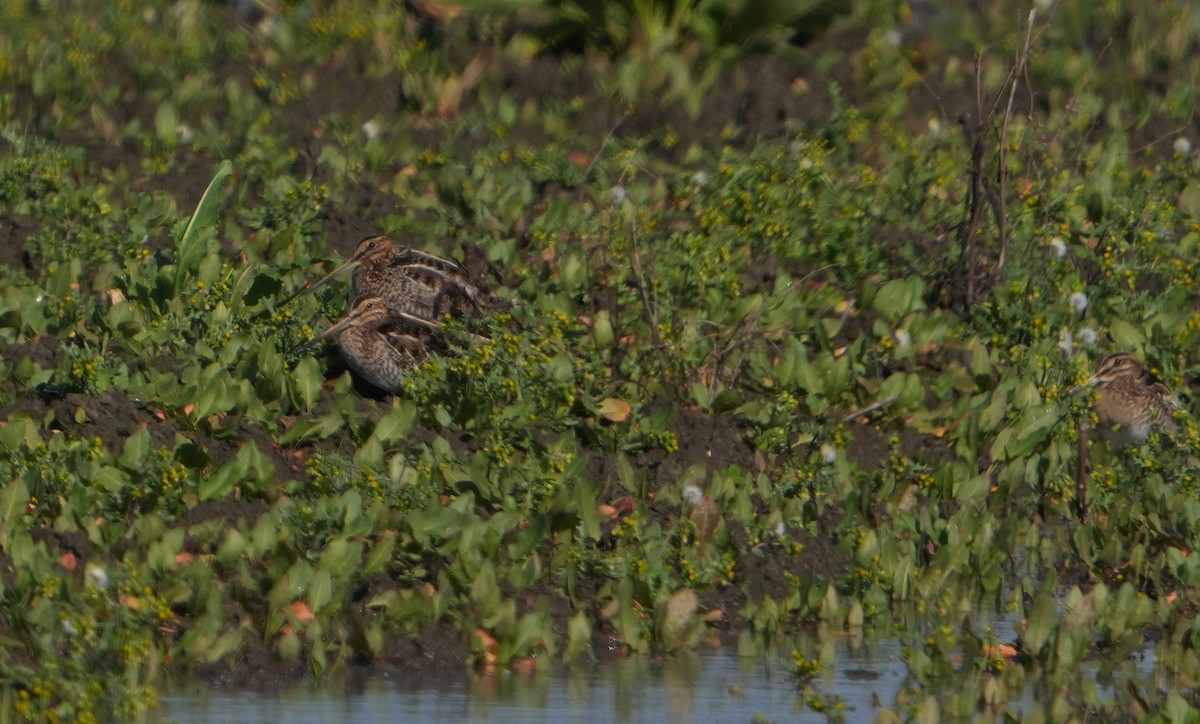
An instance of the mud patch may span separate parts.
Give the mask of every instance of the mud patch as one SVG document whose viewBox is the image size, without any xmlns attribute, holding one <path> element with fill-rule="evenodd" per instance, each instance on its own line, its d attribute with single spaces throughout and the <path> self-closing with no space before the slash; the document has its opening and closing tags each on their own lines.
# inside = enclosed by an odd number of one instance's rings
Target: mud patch
<svg viewBox="0 0 1200 724">
<path fill-rule="evenodd" d="M 831 541 L 815 536 L 804 530 L 789 531 L 790 537 L 802 547 L 797 555 L 786 555 L 778 548 L 778 544 L 761 544 L 760 553 L 753 550 L 748 541 L 745 530 L 738 524 L 730 524 L 730 532 L 737 550 L 752 551 L 741 558 L 736 578 L 737 584 L 744 589 L 747 601 L 757 602 L 767 597 L 780 602 L 793 592 L 798 579 L 833 579 L 845 574 L 850 564 L 850 557 Z"/>
<path fill-rule="evenodd" d="M 850 428 L 854 443 L 846 447 L 847 458 L 865 472 L 874 471 L 886 462 L 892 451 L 891 436 L 898 436 L 898 449 L 899 453 L 916 461 L 931 465 L 936 465 L 953 459 L 955 455 L 953 450 L 944 440 L 908 427 L 903 427 L 897 432 L 886 432 L 876 425 L 866 424 L 857 424 Z"/>
<path fill-rule="evenodd" d="M 653 490 L 672 483 L 694 464 L 703 463 L 710 472 L 736 466 L 744 470 L 755 470 L 755 451 L 746 438 L 744 431 L 731 419 L 717 415 L 710 415 L 701 411 L 675 406 L 671 428 L 676 437 L 678 448 L 673 454 L 657 449 L 631 456 L 630 461 L 636 475 L 646 476 Z M 584 474 L 601 484 L 615 483 L 617 468 L 617 457 L 591 450 Z M 652 411 L 657 405 L 670 404 L 661 402 L 649 406 Z"/>
<path fill-rule="evenodd" d="M 463 631 L 446 623 L 435 623 L 414 632 L 395 630 L 385 632 L 383 646 L 378 657 L 372 660 L 365 654 L 353 657 L 341 671 L 344 677 L 375 676 L 444 681 L 462 679 L 469 670 L 470 646 Z M 192 685 L 198 680 L 210 689 L 224 689 L 266 691 L 308 679 L 311 675 L 304 663 L 308 648 L 304 646 L 296 661 L 282 661 L 274 650 L 257 636 L 249 635 L 237 654 L 219 662 L 197 665 L 186 671 L 171 671 L 171 678 Z M 246 615 L 236 603 L 228 602 L 227 617 L 234 620 Z M 351 648 L 365 652 L 366 643 L 352 634 L 347 641 Z"/>
<path fill-rule="evenodd" d="M 69 392 L 62 400 L 50 403 L 54 414 L 52 429 L 58 429 L 77 439 L 99 438 L 110 451 L 119 454 L 126 440 L 141 427 L 147 430 L 155 447 L 174 448 L 178 429 L 170 420 L 134 403 L 130 398 L 112 389 L 94 397 Z M 76 422 L 77 416 L 82 410 L 82 422 Z"/>
<path fill-rule="evenodd" d="M 59 342 L 56 337 L 46 334 L 41 334 L 27 342 L 15 344 L 6 344 L 0 341 L 0 355 L 6 362 L 15 365 L 27 359 L 43 369 L 54 369 L 59 349 Z"/>
<path fill-rule="evenodd" d="M 25 245 L 27 239 L 34 234 L 38 227 L 33 219 L 17 214 L 5 214 L 0 216 L 0 268 L 8 268 L 26 272 L 32 270 L 33 264 Z"/>
<path fill-rule="evenodd" d="M 259 517 L 270 510 L 270 506 L 264 502 L 231 499 L 200 501 L 174 522 L 173 526 L 187 529 L 213 520 L 223 520 L 228 526 L 235 526 L 242 520 L 251 528 Z"/>
</svg>

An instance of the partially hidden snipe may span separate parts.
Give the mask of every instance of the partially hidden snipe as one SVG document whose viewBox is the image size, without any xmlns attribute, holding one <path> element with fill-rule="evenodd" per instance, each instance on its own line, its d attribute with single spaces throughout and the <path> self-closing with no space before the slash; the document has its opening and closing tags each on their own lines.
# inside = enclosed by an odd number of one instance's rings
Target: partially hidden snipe
<svg viewBox="0 0 1200 724">
<path fill-rule="evenodd" d="M 349 368 L 359 376 L 380 389 L 394 393 L 399 392 L 407 371 L 427 357 L 427 339 L 439 329 L 436 324 L 392 309 L 380 297 L 366 296 L 356 300 L 346 315 L 303 347 L 302 351 L 326 339 L 335 340 Z"/>
<path fill-rule="evenodd" d="M 1146 441 L 1152 429 L 1158 428 L 1167 432 L 1174 432 L 1179 427 L 1172 413 L 1181 405 L 1167 387 L 1128 353 L 1115 353 L 1103 358 L 1094 375 L 1071 391 L 1075 392 L 1092 385 L 1100 392 L 1093 407 L 1103 427 L 1111 428 L 1111 439 L 1121 444 Z"/>
<path fill-rule="evenodd" d="M 457 262 L 402 245 L 382 234 L 364 238 L 347 261 L 311 286 L 289 297 L 284 303 L 315 290 L 353 267 L 352 284 L 355 297 L 377 296 L 394 311 L 432 320 L 448 314 L 459 317 L 476 308 L 508 306 L 508 302 L 484 293 L 472 282 L 466 269 Z"/>
</svg>

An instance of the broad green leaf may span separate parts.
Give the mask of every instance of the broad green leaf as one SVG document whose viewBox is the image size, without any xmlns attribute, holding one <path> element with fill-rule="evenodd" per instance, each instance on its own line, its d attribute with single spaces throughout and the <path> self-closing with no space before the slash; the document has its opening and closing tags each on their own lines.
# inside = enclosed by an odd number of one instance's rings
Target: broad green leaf
<svg viewBox="0 0 1200 724">
<path fill-rule="evenodd" d="M 149 452 L 151 445 L 151 439 L 147 428 L 139 426 L 125 441 L 119 461 L 122 467 L 128 470 L 139 468 Z"/>
<path fill-rule="evenodd" d="M 963 481 L 955 483 L 953 493 L 956 500 L 965 505 L 974 504 L 982 501 L 986 496 L 990 488 L 991 480 L 987 474 L 973 477 Z"/>
<path fill-rule="evenodd" d="M 1116 349 L 1125 350 L 1134 350 L 1143 347 L 1146 340 L 1144 332 L 1141 328 L 1121 319 L 1113 319 L 1109 325 L 1109 332 L 1114 342 Z"/>
<path fill-rule="evenodd" d="M 323 609 L 331 601 L 333 587 L 332 578 L 328 570 L 320 570 L 313 576 L 308 588 L 306 600 L 314 613 Z"/>
<path fill-rule="evenodd" d="M 155 132 L 160 142 L 168 146 L 174 146 L 178 139 L 178 132 L 179 124 L 177 111 L 174 105 L 168 101 L 160 104 L 156 111 L 155 118 Z"/>
<path fill-rule="evenodd" d="M 314 576 L 314 572 L 311 566 L 304 560 L 298 560 L 278 579 L 268 594 L 268 602 L 271 608 L 279 608 L 296 599 L 309 588 Z"/>
<path fill-rule="evenodd" d="M 125 471 L 109 465 L 104 465 L 98 471 L 95 479 L 95 483 L 104 489 L 112 493 L 124 490 L 131 482 L 130 475 Z"/>
<path fill-rule="evenodd" d="M 1180 194 L 1178 205 L 1179 209 L 1189 216 L 1200 216 L 1200 183 L 1193 181 L 1186 186 Z"/>
<path fill-rule="evenodd" d="M 514 541 L 509 547 L 509 559 L 516 561 L 523 560 L 544 541 L 549 530 L 548 521 L 544 515 L 536 515 L 525 528 L 518 532 Z"/>
<path fill-rule="evenodd" d="M 418 419 L 418 412 L 415 405 L 411 401 L 405 400 L 400 402 L 377 422 L 370 437 L 385 447 L 407 436 L 414 428 Z"/>
<path fill-rule="evenodd" d="M 318 418 L 309 420 L 299 420 L 294 423 L 278 438 L 281 445 L 288 445 L 306 439 L 324 439 L 334 434 L 344 426 L 345 422 L 344 418 L 336 413 L 329 413 Z"/>
<path fill-rule="evenodd" d="M 1033 656 L 1037 656 L 1048 640 L 1059 618 L 1052 596 L 1045 592 L 1038 594 L 1026 619 L 1026 626 L 1021 638 L 1022 650 Z"/>
<path fill-rule="evenodd" d="M 881 287 L 873 300 L 873 307 L 894 323 L 914 311 L 926 308 L 923 300 L 924 288 L 924 282 L 920 277 L 911 276 L 906 278 L 888 281 Z"/>
<path fill-rule="evenodd" d="M 1056 405 L 1040 405 L 1025 412 L 1013 427 L 1015 431 L 1014 435 L 1005 447 L 1004 452 L 1007 459 L 1019 459 L 1024 458 L 1040 446 L 1047 438 L 1052 430 L 1058 423 L 1061 418 L 1061 411 Z"/>
<path fill-rule="evenodd" d="M 470 599 L 478 608 L 481 614 L 486 616 L 495 610 L 501 600 L 501 592 L 497 584 L 494 568 L 490 562 L 485 561 L 476 574 L 470 588 Z"/>
<path fill-rule="evenodd" d="M 37 426 L 26 412 L 15 412 L 10 414 L 5 424 L 0 425 L 0 447 L 7 451 L 17 450 L 22 446 L 35 446 L 41 442 Z"/>
<path fill-rule="evenodd" d="M 361 543 L 352 543 L 344 538 L 336 538 L 328 544 L 318 560 L 316 568 L 320 571 L 325 571 L 335 575 L 343 575 L 348 572 L 359 568 L 362 550 Z"/>
<path fill-rule="evenodd" d="M 246 442 L 234 457 L 219 468 L 199 484 L 198 490 L 201 500 L 206 500 L 223 497 L 229 494 L 235 485 L 246 477 L 260 456 L 253 442 Z"/>
<path fill-rule="evenodd" d="M 568 621 L 567 628 L 568 640 L 563 654 L 564 660 L 568 661 L 577 657 L 586 651 L 590 645 L 592 634 L 592 627 L 589 618 L 583 611 L 579 611 Z"/>
<path fill-rule="evenodd" d="M 0 513 L 3 517 L 3 529 L 1 533 L 0 543 L 7 544 L 9 539 L 9 531 L 15 527 L 26 528 L 21 524 L 29 499 L 29 492 L 24 482 L 19 478 L 13 480 L 6 485 L 0 493 Z"/>
<path fill-rule="evenodd" d="M 390 563 L 396 544 L 396 536 L 394 532 L 385 532 L 368 553 L 362 564 L 362 575 L 367 576 L 385 570 Z"/>
<path fill-rule="evenodd" d="M 634 472 L 632 466 L 627 457 L 624 453 L 618 453 L 617 460 L 617 479 L 620 484 L 625 490 L 630 491 L 635 490 Z"/>
</svg>

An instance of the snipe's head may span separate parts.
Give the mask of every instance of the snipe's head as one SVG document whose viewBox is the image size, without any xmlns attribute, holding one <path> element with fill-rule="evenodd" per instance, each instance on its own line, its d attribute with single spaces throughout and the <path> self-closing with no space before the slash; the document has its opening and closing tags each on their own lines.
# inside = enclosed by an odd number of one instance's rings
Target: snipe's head
<svg viewBox="0 0 1200 724">
<path fill-rule="evenodd" d="M 1089 386 L 1095 386 L 1102 389 L 1122 380 L 1132 381 L 1141 379 L 1145 373 L 1141 363 L 1129 353 L 1115 353 L 1107 356 L 1101 361 L 1095 373 L 1090 377 L 1071 391 L 1075 392 Z"/>
<path fill-rule="evenodd" d="M 365 238 L 357 245 L 353 254 L 340 266 L 315 283 L 293 294 L 280 304 L 280 307 L 295 299 L 313 292 L 343 273 L 360 265 L 371 261 L 388 259 L 401 251 L 399 245 L 391 239 L 383 235 L 374 235 Z"/>
<path fill-rule="evenodd" d="M 392 315 L 385 303 L 377 297 L 367 296 L 356 300 L 345 316 L 319 334 L 300 348 L 301 353 L 327 339 L 335 339 L 346 330 L 357 327 L 376 328 L 386 323 Z"/>
</svg>

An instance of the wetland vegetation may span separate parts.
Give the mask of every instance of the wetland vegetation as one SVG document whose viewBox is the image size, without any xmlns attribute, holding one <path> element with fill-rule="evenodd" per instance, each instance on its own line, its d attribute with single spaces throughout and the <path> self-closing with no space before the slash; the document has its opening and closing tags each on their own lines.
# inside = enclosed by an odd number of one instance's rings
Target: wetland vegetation
<svg viewBox="0 0 1200 724">
<path fill-rule="evenodd" d="M 361 668 L 523 671 L 591 657 L 640 656 L 726 643 L 742 653 L 781 652 L 808 707 L 838 720 L 844 711 L 820 682 L 841 637 L 898 636 L 913 684 L 870 711 L 881 720 L 992 717 L 1195 720 L 1200 714 L 1200 558 L 1189 555 L 1200 519 L 1200 429 L 1194 415 L 1200 357 L 1199 16 L 1189 3 L 970 3 L 531 0 L 527 3 L 255 2 L 0 2 L 0 719 L 97 721 L 146 715 L 167 675 L 264 684 Z M 412 370 L 397 396 L 379 394 L 347 372 L 333 347 L 303 347 L 349 305 L 344 282 L 281 304 L 376 232 L 463 262 L 478 284 L 519 305 L 450 325 L 458 343 Z M 1088 518 L 1074 510 L 1079 426 L 1091 413 L 1087 394 L 1067 394 L 1114 351 L 1132 352 L 1182 400 L 1176 430 L 1136 445 L 1088 442 Z M 1155 674 L 1100 696 L 1099 683 L 1149 649 Z M 1013 620 L 1015 636 L 1000 639 L 988 625 L 998 614 Z"/>
</svg>

